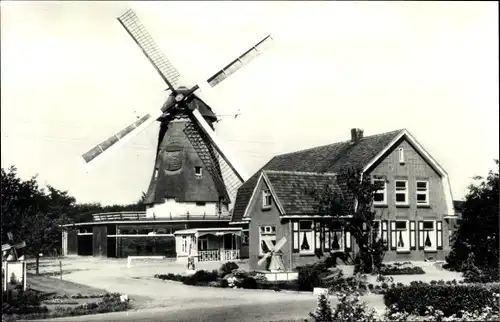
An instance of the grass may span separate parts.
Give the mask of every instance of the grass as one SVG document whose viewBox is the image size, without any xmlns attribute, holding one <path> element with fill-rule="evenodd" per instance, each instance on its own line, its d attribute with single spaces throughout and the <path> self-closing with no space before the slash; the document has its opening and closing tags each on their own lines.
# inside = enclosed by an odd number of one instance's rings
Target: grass
<svg viewBox="0 0 500 322">
<path fill-rule="evenodd" d="M 3 307 L 2 321 L 15 321 L 18 319 L 39 319 L 92 314 L 121 311 L 126 310 L 130 308 L 130 303 L 120 301 L 120 294 L 116 293 L 111 294 L 104 290 L 90 287 L 83 285 L 50 277 L 29 274 L 27 282 L 29 287 L 26 292 L 20 292 L 14 289 L 8 304 Z M 4 304 L 7 302 L 5 297 Z"/>
</svg>

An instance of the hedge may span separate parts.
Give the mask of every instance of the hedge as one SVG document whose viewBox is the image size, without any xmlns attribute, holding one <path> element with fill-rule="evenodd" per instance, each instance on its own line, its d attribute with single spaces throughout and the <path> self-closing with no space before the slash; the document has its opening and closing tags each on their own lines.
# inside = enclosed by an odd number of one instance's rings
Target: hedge
<svg viewBox="0 0 500 322">
<path fill-rule="evenodd" d="M 487 286 L 479 284 L 465 285 L 449 285 L 441 283 L 435 284 L 428 284 L 420 282 L 409 285 L 386 290 L 384 297 L 385 305 L 394 312 L 398 311 L 423 316 L 429 306 L 442 311 L 446 317 L 455 314 L 460 316 L 461 310 L 474 311 L 483 309 L 486 305 L 497 310 L 499 305 L 498 300 L 493 293 L 500 293 L 500 284 Z"/>
</svg>

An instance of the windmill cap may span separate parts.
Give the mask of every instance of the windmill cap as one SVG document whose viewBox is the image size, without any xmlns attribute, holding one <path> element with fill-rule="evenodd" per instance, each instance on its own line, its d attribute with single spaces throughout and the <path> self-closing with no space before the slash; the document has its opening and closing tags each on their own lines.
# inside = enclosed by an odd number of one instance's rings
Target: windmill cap
<svg viewBox="0 0 500 322">
<path fill-rule="evenodd" d="M 217 120 L 217 118 L 210 107 L 195 94 L 191 94 L 193 98 L 186 104 L 192 105 L 190 104 L 195 104 L 195 107 L 197 107 L 201 115 L 205 118 L 213 122 Z M 163 106 L 162 111 L 166 112 L 165 108 L 170 105 L 174 105 L 176 101 L 175 100 L 175 96 L 179 94 L 185 95 L 191 90 L 183 86 L 181 86 L 176 89 L 177 93 L 175 95 L 171 93 Z"/>
</svg>

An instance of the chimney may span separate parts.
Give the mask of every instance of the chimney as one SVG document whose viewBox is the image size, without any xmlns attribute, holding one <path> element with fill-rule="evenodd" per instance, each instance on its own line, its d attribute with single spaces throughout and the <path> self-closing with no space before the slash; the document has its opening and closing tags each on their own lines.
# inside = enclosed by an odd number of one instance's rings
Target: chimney
<svg viewBox="0 0 500 322">
<path fill-rule="evenodd" d="M 363 130 L 358 128 L 352 128 L 351 131 L 351 142 L 355 143 L 356 142 L 363 138 Z"/>
</svg>

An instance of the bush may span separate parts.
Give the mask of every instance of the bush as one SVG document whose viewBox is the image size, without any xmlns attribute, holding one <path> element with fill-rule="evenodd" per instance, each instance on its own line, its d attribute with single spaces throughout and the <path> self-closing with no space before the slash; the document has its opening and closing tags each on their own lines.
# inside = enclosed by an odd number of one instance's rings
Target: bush
<svg viewBox="0 0 500 322">
<path fill-rule="evenodd" d="M 339 304 L 332 310 L 326 295 L 322 294 L 318 297 L 318 304 L 316 310 L 308 315 L 313 318 L 313 321 L 320 322 L 347 321 L 355 321 L 372 322 L 376 321 L 375 310 L 369 309 L 365 303 L 359 300 L 359 293 L 355 293 L 352 295 L 347 295 L 347 293 L 341 293 L 337 294 Z"/>
<path fill-rule="evenodd" d="M 242 269 L 239 269 L 239 268 L 231 271 L 230 275 L 231 275 L 237 278 L 244 278 L 249 277 L 249 276 L 248 272 L 247 272 Z"/>
<path fill-rule="evenodd" d="M 258 287 L 257 281 L 254 278 L 250 277 L 245 277 L 238 286 L 242 288 L 249 289 L 257 289 Z"/>
<path fill-rule="evenodd" d="M 211 272 L 204 270 L 197 270 L 193 275 L 185 276 L 184 279 L 183 283 L 187 285 L 192 285 L 207 286 L 209 282 L 211 282 L 216 281 L 219 276 L 218 277 L 218 272 L 215 270 Z"/>
<path fill-rule="evenodd" d="M 316 308 L 314 312 L 310 312 L 309 315 L 315 322 L 333 322 L 333 313 L 330 304 L 330 302 L 327 297 L 323 294 L 321 294 L 318 298 L 318 303 Z"/>
<path fill-rule="evenodd" d="M 432 285 L 420 282 L 412 282 L 410 286 L 406 286 L 390 289 L 385 292 L 384 301 L 387 307 L 391 308 L 391 313 L 402 312 L 423 316 L 430 305 L 437 310 L 442 311 L 445 317 L 455 314 L 460 315 L 463 307 L 472 312 L 481 310 L 485 306 L 491 307 L 497 311 L 499 304 L 494 294 L 500 292 L 500 285 L 498 284 L 488 287 L 481 285 L 437 285 L 439 284 Z"/>
<path fill-rule="evenodd" d="M 324 286 L 321 280 L 328 275 L 329 271 L 325 264 L 320 262 L 316 264 L 310 265 L 306 265 L 301 267 L 297 267 L 298 275 L 298 283 L 300 291 L 312 291 L 316 287 L 320 287 Z"/>
<path fill-rule="evenodd" d="M 186 276 L 178 274 L 175 274 L 169 273 L 167 274 L 155 274 L 154 277 L 157 278 L 164 280 L 170 280 L 180 282 L 184 282 L 184 281 L 186 278 Z"/>
<path fill-rule="evenodd" d="M 234 262 L 225 262 L 227 263 L 223 263 L 219 269 L 218 273 L 219 277 L 223 277 L 230 273 L 234 270 L 238 269 L 240 267 Z"/>
</svg>

